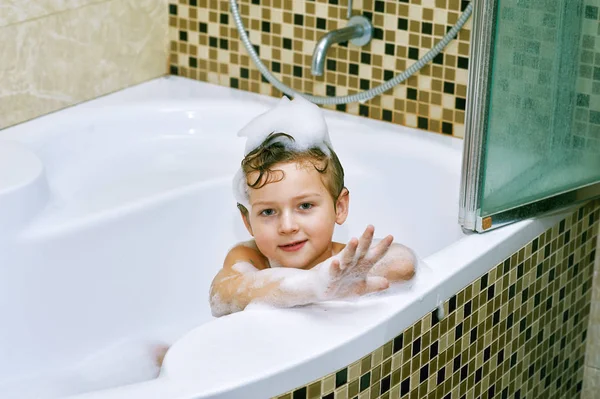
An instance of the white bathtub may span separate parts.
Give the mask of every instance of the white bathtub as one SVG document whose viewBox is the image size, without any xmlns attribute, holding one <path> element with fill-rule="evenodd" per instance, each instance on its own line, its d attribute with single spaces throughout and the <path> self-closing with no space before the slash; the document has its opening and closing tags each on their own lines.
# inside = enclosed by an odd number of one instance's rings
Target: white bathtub
<svg viewBox="0 0 600 399">
<path fill-rule="evenodd" d="M 397 241 L 412 247 L 431 268 L 419 273 L 411 290 L 350 303 L 328 303 L 287 310 L 253 309 L 218 319 L 211 317 L 207 299 L 208 287 L 230 245 L 247 238 L 229 187 L 243 151 L 243 141 L 235 133 L 248 121 L 278 100 L 174 77 L 158 79 L 0 132 L 0 398 L 57 398 L 89 392 L 85 398 L 264 398 L 277 395 L 339 369 L 378 347 L 560 219 L 561 215 L 523 222 L 482 235 L 465 235 L 456 222 L 462 144 L 460 140 L 326 110 L 332 140 L 346 171 L 351 200 L 349 220 L 335 233 L 334 239 L 345 242 L 371 222 L 379 235 L 392 233 Z M 148 380 L 147 364 L 135 369 L 145 350 L 157 341 L 171 344 L 160 378 Z"/>
</svg>

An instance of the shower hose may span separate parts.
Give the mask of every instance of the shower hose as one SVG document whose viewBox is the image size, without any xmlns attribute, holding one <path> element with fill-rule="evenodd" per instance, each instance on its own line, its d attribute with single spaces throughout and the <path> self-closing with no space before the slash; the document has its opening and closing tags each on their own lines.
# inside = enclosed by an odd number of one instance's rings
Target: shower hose
<svg viewBox="0 0 600 399">
<path fill-rule="evenodd" d="M 359 93 L 343 96 L 330 97 L 316 96 L 298 92 L 278 80 L 267 68 L 260 59 L 248 37 L 240 15 L 237 0 L 230 0 L 230 5 L 233 18 L 241 39 L 252 60 L 266 80 L 282 92 L 292 97 L 299 95 L 316 104 L 343 104 L 357 102 L 364 102 L 391 89 L 410 77 L 437 56 L 456 35 L 466 22 L 472 13 L 473 7 L 472 2 L 469 3 L 455 24 L 438 43 L 421 58 L 404 71 L 396 76 L 380 85 Z"/>
</svg>

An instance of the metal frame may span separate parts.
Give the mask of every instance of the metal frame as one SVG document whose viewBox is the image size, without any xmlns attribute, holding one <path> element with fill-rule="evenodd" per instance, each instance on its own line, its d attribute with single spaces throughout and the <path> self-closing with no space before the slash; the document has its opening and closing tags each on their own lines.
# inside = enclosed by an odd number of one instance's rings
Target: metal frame
<svg viewBox="0 0 600 399">
<path fill-rule="evenodd" d="M 497 0 L 480 0 L 474 1 L 473 24 L 471 35 L 471 46 L 470 50 L 471 68 L 469 69 L 466 117 L 461 183 L 459 206 L 459 222 L 465 229 L 475 230 L 477 222 L 480 200 L 480 171 L 484 162 L 485 139 L 487 130 L 487 119 L 489 100 L 489 93 L 492 53 L 492 41 L 496 18 Z"/>
<path fill-rule="evenodd" d="M 539 200 L 483 217 L 477 216 L 475 228 L 476 232 L 482 232 L 499 227 L 521 220 L 541 215 L 554 210 L 559 212 L 576 204 L 585 202 L 600 196 L 600 181 L 572 190 Z"/>
</svg>

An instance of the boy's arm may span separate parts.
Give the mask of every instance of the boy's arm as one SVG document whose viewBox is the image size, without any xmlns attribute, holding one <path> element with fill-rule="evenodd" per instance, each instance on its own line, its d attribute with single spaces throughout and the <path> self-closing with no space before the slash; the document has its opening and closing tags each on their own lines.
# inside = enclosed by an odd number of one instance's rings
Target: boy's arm
<svg viewBox="0 0 600 399">
<path fill-rule="evenodd" d="M 386 289 L 390 285 L 385 278 L 369 275 L 369 271 L 385 254 L 391 244 L 391 237 L 370 248 L 374 228 L 369 226 L 359 241 L 354 237 L 342 252 L 309 270 L 296 269 L 281 267 L 272 270 L 257 250 L 240 245 L 232 249 L 226 257 L 223 268 L 214 278 L 210 291 L 210 303 L 212 314 L 217 317 L 243 310 L 250 302 L 261 302 L 280 307 L 290 307 L 328 300 L 361 295 Z"/>
<path fill-rule="evenodd" d="M 415 274 L 415 269 L 418 261 L 413 251 L 407 247 L 401 244 L 394 243 L 390 247 L 388 251 L 383 258 L 378 261 L 373 267 L 369 273 L 373 276 L 380 276 L 386 278 L 388 281 L 393 282 L 407 281 L 413 278 Z"/>
<path fill-rule="evenodd" d="M 218 317 L 243 310 L 251 302 L 264 302 L 281 307 L 290 307 L 318 301 L 323 284 L 318 273 L 313 270 L 306 270 L 281 268 L 273 269 L 269 268 L 256 250 L 240 245 L 232 249 L 227 256 L 223 267 L 215 277 L 211 285 L 210 294 L 210 305 L 213 316 Z"/>
</svg>

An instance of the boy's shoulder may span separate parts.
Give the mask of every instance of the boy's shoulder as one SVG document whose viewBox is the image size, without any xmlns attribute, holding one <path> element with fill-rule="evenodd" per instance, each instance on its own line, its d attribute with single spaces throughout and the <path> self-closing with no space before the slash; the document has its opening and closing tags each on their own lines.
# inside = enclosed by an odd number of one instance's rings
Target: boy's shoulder
<svg viewBox="0 0 600 399">
<path fill-rule="evenodd" d="M 237 243 L 234 247 L 230 249 L 225 259 L 223 267 L 225 268 L 230 267 L 239 262 L 246 262 L 250 263 L 259 270 L 270 268 L 268 260 L 260 251 L 253 240 Z"/>
</svg>

